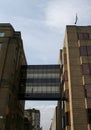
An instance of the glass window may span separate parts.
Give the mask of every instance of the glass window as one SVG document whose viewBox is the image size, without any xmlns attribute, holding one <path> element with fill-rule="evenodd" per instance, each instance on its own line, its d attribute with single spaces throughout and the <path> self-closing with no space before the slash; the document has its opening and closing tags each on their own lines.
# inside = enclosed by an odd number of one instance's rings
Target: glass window
<svg viewBox="0 0 91 130">
<path fill-rule="evenodd" d="M 91 89 L 86 89 L 86 94 L 87 98 L 91 98 Z"/>
<path fill-rule="evenodd" d="M 89 33 L 78 33 L 78 39 L 81 40 L 85 40 L 89 39 Z"/>
<path fill-rule="evenodd" d="M 2 43 L 0 43 L 0 50 L 2 46 Z"/>
<path fill-rule="evenodd" d="M 65 106 L 65 101 L 62 101 L 61 104 L 61 109 L 63 110 Z"/>
<path fill-rule="evenodd" d="M 80 52 L 81 56 L 91 56 L 91 46 L 80 46 Z"/>
<path fill-rule="evenodd" d="M 38 87 L 38 93 L 42 93 L 41 92 L 42 87 Z"/>
<path fill-rule="evenodd" d="M 90 73 L 90 68 L 89 64 L 82 64 L 82 69 L 83 75 L 89 75 Z"/>
<path fill-rule="evenodd" d="M 60 91 L 59 87 L 56 87 L 55 90 L 56 93 L 60 93 Z"/>
<path fill-rule="evenodd" d="M 42 87 L 43 93 L 46 93 L 46 86 L 44 87 Z"/>
<path fill-rule="evenodd" d="M 89 84 L 90 85 L 85 85 L 86 95 L 87 98 L 91 98 L 91 85 Z"/>
<path fill-rule="evenodd" d="M 68 125 L 70 125 L 70 112 L 65 112 L 64 117 L 63 115 L 63 120 L 62 125 L 63 123 L 62 128 L 64 128 Z"/>
<path fill-rule="evenodd" d="M 66 70 L 64 73 L 64 80 L 67 81 L 68 79 L 68 74 Z"/>
<path fill-rule="evenodd" d="M 4 37 L 5 33 L 4 32 L 0 32 L 0 37 Z"/>
<path fill-rule="evenodd" d="M 88 108 L 87 111 L 88 119 L 88 123 L 91 124 L 91 108 Z"/>
<path fill-rule="evenodd" d="M 62 120 L 62 129 L 66 128 L 65 127 L 65 117 L 63 115 Z"/>
<path fill-rule="evenodd" d="M 0 116 L 0 130 L 4 129 L 3 128 L 4 118 L 4 116 Z"/>
<path fill-rule="evenodd" d="M 91 56 L 91 46 L 87 46 L 87 50 L 88 56 Z"/>
<path fill-rule="evenodd" d="M 86 84 L 85 87 L 85 89 L 91 89 L 91 85 L 90 84 Z"/>
<path fill-rule="evenodd" d="M 65 121 L 66 123 L 64 124 L 69 125 L 70 123 L 70 112 L 66 112 L 65 115 Z"/>
<path fill-rule="evenodd" d="M 83 56 L 87 56 L 87 47 L 85 46 L 80 46 L 80 55 Z"/>
</svg>

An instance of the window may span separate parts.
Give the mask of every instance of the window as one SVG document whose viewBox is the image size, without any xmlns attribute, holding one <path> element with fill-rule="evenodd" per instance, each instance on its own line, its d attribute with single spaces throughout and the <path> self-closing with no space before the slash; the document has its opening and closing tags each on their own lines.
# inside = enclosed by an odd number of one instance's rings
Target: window
<svg viewBox="0 0 91 130">
<path fill-rule="evenodd" d="M 2 43 L 0 43 L 0 50 L 2 47 Z"/>
<path fill-rule="evenodd" d="M 0 130 L 4 129 L 3 128 L 3 124 L 4 124 L 5 117 L 1 115 L 0 118 Z"/>
<path fill-rule="evenodd" d="M 80 46 L 80 55 L 83 56 L 91 56 L 91 46 Z"/>
<path fill-rule="evenodd" d="M 91 89 L 86 89 L 86 96 L 89 98 L 91 98 Z"/>
<path fill-rule="evenodd" d="M 66 125 L 70 125 L 70 112 L 66 112 L 65 115 L 65 123 Z"/>
<path fill-rule="evenodd" d="M 87 46 L 87 52 L 88 56 L 91 56 L 91 46 Z"/>
<path fill-rule="evenodd" d="M 87 98 L 91 98 L 91 85 L 89 84 L 90 85 L 85 85 L 85 89 L 86 95 Z"/>
<path fill-rule="evenodd" d="M 69 125 L 70 125 L 70 112 L 65 112 L 62 118 L 62 128 L 64 128 Z"/>
<path fill-rule="evenodd" d="M 67 56 L 68 55 L 64 54 L 64 64 L 67 64 Z"/>
<path fill-rule="evenodd" d="M 65 128 L 65 117 L 63 115 L 62 120 L 62 128 Z"/>
<path fill-rule="evenodd" d="M 86 46 L 80 46 L 80 52 L 81 56 L 87 56 L 87 50 Z"/>
<path fill-rule="evenodd" d="M 78 39 L 81 40 L 85 40 L 89 39 L 89 33 L 78 33 Z"/>
<path fill-rule="evenodd" d="M 82 64 L 82 71 L 83 75 L 90 75 L 90 65 L 88 64 Z"/>
<path fill-rule="evenodd" d="M 65 105 L 65 101 L 62 101 L 61 104 L 61 109 L 64 110 Z"/>
<path fill-rule="evenodd" d="M 88 108 L 87 111 L 88 119 L 88 123 L 91 124 L 91 108 Z"/>
<path fill-rule="evenodd" d="M 4 37 L 5 33 L 4 32 L 0 32 L 0 37 Z"/>
</svg>

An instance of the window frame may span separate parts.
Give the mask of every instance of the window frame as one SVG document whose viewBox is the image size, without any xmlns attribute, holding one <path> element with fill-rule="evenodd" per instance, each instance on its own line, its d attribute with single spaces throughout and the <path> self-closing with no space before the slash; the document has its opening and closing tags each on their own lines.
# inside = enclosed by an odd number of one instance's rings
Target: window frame
<svg viewBox="0 0 91 130">
<path fill-rule="evenodd" d="M 83 63 L 82 66 L 82 74 L 85 75 L 90 75 L 91 73 L 90 67 L 89 63 Z"/>
<path fill-rule="evenodd" d="M 88 120 L 88 124 L 91 124 L 91 108 L 87 108 L 87 114 Z"/>
<path fill-rule="evenodd" d="M 81 40 L 86 40 L 91 39 L 89 37 L 89 33 L 87 33 L 79 32 L 78 35 L 78 39 Z"/>
<path fill-rule="evenodd" d="M 85 89 L 85 94 L 87 98 L 91 98 L 90 91 L 91 93 L 91 84 L 86 84 L 84 85 Z"/>
<path fill-rule="evenodd" d="M 91 56 L 91 46 L 80 46 L 80 55 L 83 56 Z"/>
<path fill-rule="evenodd" d="M 80 46 L 80 55 L 83 56 L 87 56 L 88 55 L 87 52 L 87 47 L 85 46 Z"/>
</svg>

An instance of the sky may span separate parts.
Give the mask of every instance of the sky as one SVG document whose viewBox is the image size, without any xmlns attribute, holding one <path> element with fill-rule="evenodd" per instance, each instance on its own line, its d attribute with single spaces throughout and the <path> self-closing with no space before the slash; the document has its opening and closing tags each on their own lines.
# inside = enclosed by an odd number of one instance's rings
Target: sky
<svg viewBox="0 0 91 130">
<path fill-rule="evenodd" d="M 27 63 L 31 65 L 32 64 L 56 64 L 58 63 L 59 51 L 63 46 L 63 44 L 65 32 L 66 25 L 74 25 L 76 17 L 76 13 L 78 17 L 77 25 L 91 25 L 91 19 L 90 15 L 91 11 L 91 1 L 89 0 L 14 0 L 0 0 L 0 23 L 11 23 L 15 30 L 16 31 L 20 31 L 23 41 L 25 53 L 27 59 Z M 40 109 L 41 111 L 41 126 L 43 126 L 43 130 L 49 130 L 56 104 L 56 102 L 47 102 L 43 101 L 37 102 L 27 101 L 25 107 L 26 109 L 35 107 L 33 108 Z"/>
</svg>

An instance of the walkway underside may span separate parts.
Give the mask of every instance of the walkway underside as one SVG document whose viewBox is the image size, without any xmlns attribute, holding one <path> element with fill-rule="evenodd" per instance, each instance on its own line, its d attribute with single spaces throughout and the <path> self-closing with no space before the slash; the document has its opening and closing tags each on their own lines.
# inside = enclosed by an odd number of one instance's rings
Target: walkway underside
<svg viewBox="0 0 91 130">
<path fill-rule="evenodd" d="M 23 94 L 19 94 L 19 99 L 22 100 L 60 100 L 61 98 L 61 94 L 54 94 L 40 93 L 36 93 L 34 94 L 30 93 L 27 93 Z"/>
</svg>

